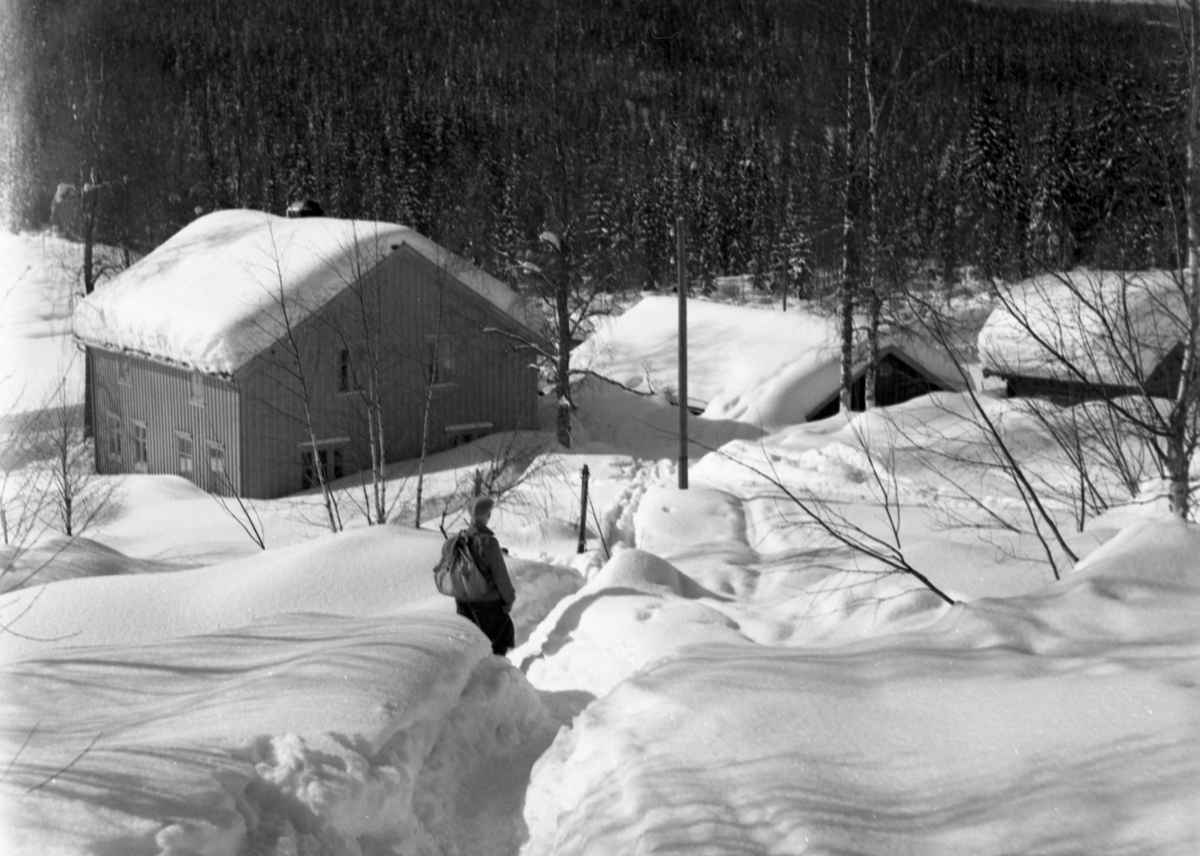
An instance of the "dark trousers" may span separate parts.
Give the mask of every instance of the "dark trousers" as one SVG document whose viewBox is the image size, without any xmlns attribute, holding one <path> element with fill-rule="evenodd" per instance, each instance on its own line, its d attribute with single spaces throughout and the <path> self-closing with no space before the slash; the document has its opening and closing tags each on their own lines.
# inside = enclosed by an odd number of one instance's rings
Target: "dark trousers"
<svg viewBox="0 0 1200 856">
<path fill-rule="evenodd" d="M 510 616 L 504 611 L 502 602 L 470 603 L 456 599 L 457 614 L 471 621 L 491 640 L 494 654 L 504 656 L 510 648 L 515 647 L 515 629 Z"/>
</svg>

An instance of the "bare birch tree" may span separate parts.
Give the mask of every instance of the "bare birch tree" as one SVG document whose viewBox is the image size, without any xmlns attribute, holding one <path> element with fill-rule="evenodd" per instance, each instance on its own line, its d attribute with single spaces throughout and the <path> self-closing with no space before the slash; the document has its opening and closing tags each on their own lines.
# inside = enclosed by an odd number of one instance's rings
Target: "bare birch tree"
<svg viewBox="0 0 1200 856">
<path fill-rule="evenodd" d="M 276 239 L 273 227 L 268 224 L 271 245 L 270 270 L 271 282 L 264 284 L 272 302 L 272 322 L 278 324 L 282 333 L 271 353 L 271 364 L 282 376 L 282 383 L 299 404 L 301 412 L 300 423 L 307 440 L 305 444 L 313 456 L 313 477 L 319 489 L 326 524 L 332 532 L 342 531 L 342 523 L 340 510 L 320 458 L 321 449 L 314 417 L 315 398 L 314 379 L 311 375 L 313 356 L 307 346 L 305 333 L 301 328 L 302 322 L 321 307 L 305 305 L 302 298 L 294 298 L 288 293 L 280 247 Z M 271 330 L 272 338 L 277 331 Z"/>
</svg>

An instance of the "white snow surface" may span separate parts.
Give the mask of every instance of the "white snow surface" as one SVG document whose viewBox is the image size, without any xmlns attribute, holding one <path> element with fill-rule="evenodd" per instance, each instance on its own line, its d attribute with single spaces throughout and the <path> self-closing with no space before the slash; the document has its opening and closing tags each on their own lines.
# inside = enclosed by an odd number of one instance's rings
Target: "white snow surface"
<svg viewBox="0 0 1200 856">
<path fill-rule="evenodd" d="M 833 320 L 802 309 L 780 312 L 728 305 L 692 299 L 688 301 L 688 405 L 705 408 L 707 418 L 737 420 L 772 428 L 805 422 L 807 415 L 835 395 L 839 385 L 840 350 Z M 597 325 L 597 331 L 572 354 L 573 366 L 590 370 L 637 391 L 676 390 L 678 367 L 677 298 L 648 296 L 624 313 Z M 961 387 L 961 379 L 949 357 L 931 344 L 914 336 L 881 336 L 881 348 L 895 346 L 950 388 Z M 865 353 L 856 354 L 856 370 L 866 364 Z"/>
<path fill-rule="evenodd" d="M 192 570 L 72 579 L 16 593 L 4 603 L 6 620 L 30 607 L 18 634 L 1 637 L 4 757 L 14 759 L 4 796 L 7 853 L 86 853 L 113 847 L 168 854 L 261 852 L 359 853 L 364 846 L 397 846 L 410 853 L 511 853 L 521 838 L 522 777 L 553 736 L 555 724 L 522 674 L 490 654 L 485 636 L 454 614 L 453 603 L 435 592 L 430 571 L 440 552 L 441 538 L 388 525 L 348 532 L 218 566 Z M 581 578 L 569 569 L 514 559 L 511 568 L 521 596 L 514 617 L 521 640 Z M 57 769 L 87 746 L 85 755 L 61 775 Z"/>
<path fill-rule="evenodd" d="M 1092 382 L 1135 386 L 1139 376 L 1149 376 L 1173 347 L 1184 339 L 1186 317 L 1179 289 L 1178 272 L 1156 271 L 1126 273 L 1081 269 L 1066 273 L 1044 274 L 1004 289 L 1002 302 L 994 309 L 978 335 L 978 351 L 984 367 L 1000 374 L 1080 381 L 1072 366 Z"/>
<path fill-rule="evenodd" d="M 389 468 L 400 524 L 369 527 L 353 506 L 351 480 L 337 486 L 348 531 L 324 533 L 316 495 L 253 503 L 271 548 L 260 552 L 216 501 L 174 476 L 108 478 L 120 500 L 82 539 L 38 541 L 20 559 L 46 582 L 0 596 L 0 854 L 227 856 L 574 853 L 1055 854 L 1200 853 L 1200 538 L 1195 527 L 1165 517 L 1153 497 L 1106 512 L 1077 533 L 1066 492 L 1047 500 L 1079 562 L 1057 555 L 1057 581 L 1011 482 L 994 466 L 966 396 L 942 392 L 879 411 L 766 430 L 749 420 L 691 418 L 690 490 L 676 488 L 677 410 L 666 400 L 591 381 L 580 391 L 570 452 L 547 441 L 535 458 L 550 465 L 503 496 L 492 520 L 516 578 L 518 649 L 503 661 L 433 588 L 430 571 L 441 537 L 411 528 L 412 462 Z M 952 606 L 919 583 L 843 546 L 809 521 L 782 489 L 820 502 L 868 536 L 891 539 L 880 484 L 904 505 L 898 522 L 905 558 L 959 602 Z M 1069 492 L 1074 475 L 1043 431 L 1013 402 L 982 397 L 981 404 L 1038 483 Z M 457 509 L 496 437 L 431 457 L 426 463 L 426 526 L 460 526 Z M 584 552 L 576 553 L 582 465 L 591 469 Z M 747 370 L 731 345 L 729 372 Z"/>
<path fill-rule="evenodd" d="M 531 837 L 522 854 L 601 854 L 621 852 L 889 854 L 1116 853 L 1191 854 L 1200 843 L 1200 706 L 1196 688 L 1200 672 L 1199 579 L 1200 529 L 1167 519 L 1142 524 L 1094 553 L 1074 577 L 1062 584 L 1015 601 L 981 601 L 956 607 L 923 629 L 823 651 L 772 648 L 719 639 L 727 628 L 626 680 L 583 712 L 534 768 L 526 810 Z"/>
<path fill-rule="evenodd" d="M 70 403 L 82 401 L 83 394 L 83 364 L 71 336 L 71 313 L 77 287 L 75 274 L 81 263 L 82 251 L 80 246 L 48 233 L 28 233 L 12 234 L 0 230 L 0 416 L 42 407 L 65 379 L 65 400 Z M 101 247 L 96 250 L 101 259 L 107 254 L 107 248 Z"/>
<path fill-rule="evenodd" d="M 203 215 L 79 304 L 74 313 L 74 334 L 85 343 L 141 354 L 214 374 L 229 375 L 284 335 L 287 324 L 297 325 L 398 248 L 407 245 L 508 314 L 527 324 L 523 302 L 509 287 L 407 227 L 388 223 L 327 218 L 287 218 L 249 210 L 226 210 Z"/>
</svg>

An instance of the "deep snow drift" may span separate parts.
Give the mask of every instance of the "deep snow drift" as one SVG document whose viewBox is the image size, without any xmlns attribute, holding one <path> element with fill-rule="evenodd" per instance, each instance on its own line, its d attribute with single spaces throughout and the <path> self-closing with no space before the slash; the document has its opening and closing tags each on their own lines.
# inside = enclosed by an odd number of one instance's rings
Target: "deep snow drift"
<svg viewBox="0 0 1200 856">
<path fill-rule="evenodd" d="M 536 766 L 526 811 L 532 837 L 523 854 L 687 853 L 1129 853 L 1192 854 L 1200 844 L 1200 628 L 1195 619 L 1200 606 L 1200 530 L 1170 520 L 1141 524 L 1095 553 L 1069 581 L 1016 601 L 980 601 L 955 608 L 926 629 L 823 652 L 773 649 L 733 642 L 692 647 L 626 681 L 583 713 Z M 654 581 L 671 575 L 657 566 L 642 578 Z"/>
<path fill-rule="evenodd" d="M 121 477 L 112 515 L 74 542 L 42 542 L 24 557 L 55 581 L 0 595 L 0 854 L 312 855 L 317 854 L 585 852 L 1190 854 L 1200 852 L 1200 625 L 1200 545 L 1195 529 L 1157 516 L 1153 500 L 1113 510 L 1074 532 L 1071 467 L 1017 403 L 984 397 L 982 405 L 1041 486 L 1083 563 L 1058 583 L 1011 484 L 993 464 L 964 396 L 940 393 L 885 411 L 768 429 L 747 418 L 691 418 L 691 490 L 676 489 L 677 413 L 664 390 L 648 397 L 591 381 L 581 387 L 572 451 L 533 436 L 537 474 L 507 492 L 493 519 L 516 577 L 518 647 L 507 662 L 488 656 L 485 642 L 433 589 L 430 572 L 441 538 L 403 524 L 368 528 L 341 484 L 350 528 L 334 537 L 320 528 L 312 494 L 256 504 L 271 549 L 259 551 L 214 499 L 177 477 Z M 902 503 L 903 554 L 960 603 L 952 607 L 914 580 L 850 550 L 806 519 L 782 488 L 824 506 L 871 537 L 892 538 L 881 489 Z M 457 527 L 463 488 L 496 458 L 496 436 L 427 460 L 426 527 Z M 745 403 L 763 403 L 787 374 L 764 357 L 747 384 Z M 717 354 L 709 363 L 714 383 L 742 371 L 729 344 L 692 336 Z M 580 467 L 591 468 L 585 551 L 577 554 Z M 389 493 L 407 503 L 413 465 L 391 466 Z M 669 329 L 643 343 L 673 352 Z M 20 363 L 16 374 L 35 379 L 39 367 Z"/>
<path fill-rule="evenodd" d="M 434 588 L 430 570 L 440 551 L 440 537 L 392 526 L 358 530 L 206 569 L 68 580 L 11 594 L 4 604 L 4 621 L 22 616 L 0 642 L 5 692 L 1 755 L 13 761 L 2 784 L 10 853 L 78 853 L 103 851 L 179 853 L 272 852 L 352 853 L 395 845 L 408 853 L 510 853 L 523 836 L 520 813 L 527 770 L 552 738 L 556 723 L 521 673 L 490 654 L 486 640 Z M 511 571 L 522 596 L 513 616 L 522 640 L 561 597 L 583 583 L 573 570 L 513 559 Z"/>
<path fill-rule="evenodd" d="M 523 774 L 553 736 L 553 724 L 536 693 L 516 670 L 490 655 L 484 638 L 463 621 L 445 613 L 403 611 L 385 619 L 355 619 L 321 615 L 278 617 L 227 631 L 146 646 L 66 648 L 9 668 L 5 676 L 4 754 L 12 760 L 5 776 L 7 853 L 69 854 L 106 852 L 183 854 L 212 853 L 505 853 L 524 837 L 519 818 Z"/>
</svg>

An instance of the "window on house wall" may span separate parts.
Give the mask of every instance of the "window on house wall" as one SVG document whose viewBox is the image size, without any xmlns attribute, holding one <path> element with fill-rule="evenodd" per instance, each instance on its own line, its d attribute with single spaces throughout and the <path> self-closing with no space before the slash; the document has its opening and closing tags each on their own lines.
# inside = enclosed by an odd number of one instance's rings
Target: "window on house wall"
<svg viewBox="0 0 1200 856">
<path fill-rule="evenodd" d="M 303 480 L 303 487 L 306 489 L 318 486 L 323 479 L 326 483 L 344 477 L 344 454 L 341 448 L 329 450 L 325 449 L 317 450 L 315 457 L 312 449 L 302 452 Z M 318 476 L 318 465 L 320 469 Z"/>
<path fill-rule="evenodd" d="M 362 385 L 354 361 L 355 354 L 348 349 L 342 349 L 339 356 L 338 373 L 338 392 L 345 392 L 361 391 Z"/>
<path fill-rule="evenodd" d="M 115 462 L 120 462 L 122 458 L 121 425 L 121 418 L 111 411 L 107 413 L 107 447 L 108 457 Z"/>
<path fill-rule="evenodd" d="M 195 477 L 194 452 L 194 441 L 190 434 L 183 432 L 176 432 L 177 466 L 178 474 L 193 481 Z"/>
<path fill-rule="evenodd" d="M 130 383 L 130 358 L 126 356 L 120 356 L 118 359 L 118 382 L 127 385 Z"/>
<path fill-rule="evenodd" d="M 224 485 L 226 481 L 226 470 L 225 449 L 223 444 L 210 441 L 207 445 L 208 459 L 208 469 L 210 484 L 215 487 Z"/>
<path fill-rule="evenodd" d="M 136 472 L 144 472 L 148 471 L 148 429 L 146 423 L 139 421 L 134 421 L 131 426 L 133 465 Z"/>
<path fill-rule="evenodd" d="M 190 375 L 190 383 L 189 398 L 192 405 L 203 406 L 205 402 L 204 377 L 199 371 L 192 371 Z"/>
<path fill-rule="evenodd" d="M 425 361 L 428 381 L 434 385 L 454 383 L 455 379 L 455 365 L 453 344 L 449 336 L 427 336 Z"/>
</svg>

